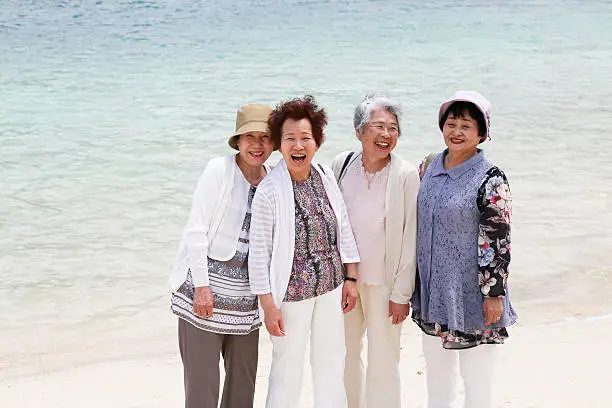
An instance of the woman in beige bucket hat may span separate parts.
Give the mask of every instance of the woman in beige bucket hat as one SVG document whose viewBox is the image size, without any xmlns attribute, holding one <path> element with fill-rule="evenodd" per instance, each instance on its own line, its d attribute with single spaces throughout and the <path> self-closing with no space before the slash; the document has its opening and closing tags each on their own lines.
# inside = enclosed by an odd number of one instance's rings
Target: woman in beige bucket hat
<svg viewBox="0 0 612 408">
<path fill-rule="evenodd" d="M 221 404 L 221 408 L 252 408 L 258 357 L 258 335 L 261 324 L 256 296 L 251 294 L 248 275 L 249 234 L 251 215 L 251 203 L 257 186 L 270 170 L 265 164 L 274 148 L 268 129 L 267 122 L 272 109 L 266 105 L 248 104 L 240 107 L 237 113 L 235 132 L 229 137 L 228 144 L 239 153 L 209 160 L 196 188 L 188 221 L 183 233 L 170 280 L 173 292 L 171 306 L 173 313 L 178 316 L 179 346 L 184 368 L 185 408 L 217 407 L 219 395 L 219 355 L 223 356 L 226 375 Z"/>
</svg>

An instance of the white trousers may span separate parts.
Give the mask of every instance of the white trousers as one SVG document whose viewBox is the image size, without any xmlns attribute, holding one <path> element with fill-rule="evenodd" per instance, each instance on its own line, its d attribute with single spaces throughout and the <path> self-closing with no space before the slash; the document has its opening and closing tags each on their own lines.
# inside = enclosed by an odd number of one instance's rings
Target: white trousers
<svg viewBox="0 0 612 408">
<path fill-rule="evenodd" d="M 303 367 L 305 352 L 310 336 L 310 359 L 312 370 L 315 408 L 346 408 L 347 404 L 343 380 L 345 352 L 343 311 L 341 307 L 342 291 L 341 287 L 320 296 L 297 302 L 282 302 L 281 309 L 285 331 L 285 337 L 271 337 L 273 349 L 266 408 L 289 408 L 299 406 L 303 377 Z"/>
<path fill-rule="evenodd" d="M 494 371 L 496 350 L 496 345 L 480 345 L 472 348 L 460 350 L 452 350 L 444 349 L 440 338 L 423 334 L 423 350 L 425 355 L 428 398 L 428 408 L 455 408 L 457 378 L 460 373 L 464 383 L 465 395 L 464 408 L 490 408 L 492 404 L 492 396 L 491 389 Z"/>
<path fill-rule="evenodd" d="M 344 378 L 349 408 L 401 408 L 401 388 L 399 368 L 401 324 L 393 325 L 391 319 L 388 315 L 390 291 L 385 285 L 365 285 L 359 284 L 357 304 L 353 310 L 345 315 L 345 328 L 347 353 Z M 367 369 L 364 371 L 363 350 L 364 332 L 367 332 Z"/>
</svg>

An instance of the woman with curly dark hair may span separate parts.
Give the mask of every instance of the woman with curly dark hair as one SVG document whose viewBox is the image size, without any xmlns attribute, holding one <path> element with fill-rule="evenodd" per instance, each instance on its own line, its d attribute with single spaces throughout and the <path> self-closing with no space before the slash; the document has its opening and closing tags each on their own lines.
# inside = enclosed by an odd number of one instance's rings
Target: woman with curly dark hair
<svg viewBox="0 0 612 408">
<path fill-rule="evenodd" d="M 271 336 L 273 352 L 266 408 L 284 408 L 298 405 L 302 383 L 304 354 L 310 337 L 310 349 L 313 378 L 315 407 L 343 408 L 347 406 L 343 380 L 345 353 L 343 313 L 350 311 L 355 305 L 357 293 L 356 287 L 358 252 L 343 199 L 331 169 L 314 163 L 313 157 L 323 142 L 327 115 L 310 96 L 280 103 L 272 113 L 268 122 L 275 147 L 279 149 L 283 158 L 260 184 L 252 204 L 251 241 L 249 260 L 249 276 L 252 293 L 258 295 L 266 327 Z"/>
</svg>

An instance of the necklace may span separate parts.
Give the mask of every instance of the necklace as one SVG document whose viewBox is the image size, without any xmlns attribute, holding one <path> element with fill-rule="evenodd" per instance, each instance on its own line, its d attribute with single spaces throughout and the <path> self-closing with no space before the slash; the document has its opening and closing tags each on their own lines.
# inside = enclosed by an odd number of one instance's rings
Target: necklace
<svg viewBox="0 0 612 408">
<path fill-rule="evenodd" d="M 368 190 L 370 190 L 371 184 L 374 180 L 379 172 L 371 173 L 364 169 L 364 173 L 367 183 Z"/>
<path fill-rule="evenodd" d="M 377 171 L 373 172 L 369 172 L 365 167 L 363 163 L 363 155 L 362 157 L 362 167 L 367 183 L 368 190 L 370 190 L 371 185 L 376 178 L 378 174 L 380 174 L 385 168 L 388 164 L 390 160 L 387 159 L 383 167 Z"/>
</svg>

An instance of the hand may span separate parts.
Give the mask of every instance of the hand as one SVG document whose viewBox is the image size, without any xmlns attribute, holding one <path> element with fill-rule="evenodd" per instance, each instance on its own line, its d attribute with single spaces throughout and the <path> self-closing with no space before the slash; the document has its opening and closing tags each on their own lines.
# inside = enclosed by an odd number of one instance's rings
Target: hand
<svg viewBox="0 0 612 408">
<path fill-rule="evenodd" d="M 355 307 L 358 295 L 357 286 L 356 282 L 350 281 L 345 281 L 343 285 L 342 292 L 342 301 L 341 306 L 344 313 L 348 313 Z"/>
<path fill-rule="evenodd" d="M 268 294 L 258 295 L 259 299 L 261 305 L 264 310 L 264 321 L 267 331 L 273 336 L 280 337 L 285 336 L 284 328 L 284 324 L 281 311 L 279 309 L 274 303 L 272 295 L 269 292 Z"/>
<path fill-rule="evenodd" d="M 280 337 L 285 336 L 284 328 L 284 324 L 281 311 L 275 305 L 271 305 L 266 309 L 264 311 L 264 320 L 266 328 L 272 336 Z"/>
<path fill-rule="evenodd" d="M 204 286 L 200 287 L 196 287 L 195 290 L 193 305 L 194 313 L 198 316 L 205 318 L 211 317 L 213 314 L 213 295 L 211 290 L 209 286 Z"/>
<path fill-rule="evenodd" d="M 392 324 L 399 324 L 403 322 L 407 317 L 409 313 L 410 307 L 409 303 L 405 304 L 401 304 L 393 302 L 394 301 L 389 301 L 389 309 L 388 316 L 392 318 Z"/>
<path fill-rule="evenodd" d="M 490 325 L 498 322 L 502 316 L 503 308 L 502 297 L 498 297 L 496 298 L 485 298 L 483 304 L 484 317 L 485 323 L 485 327 Z"/>
</svg>

